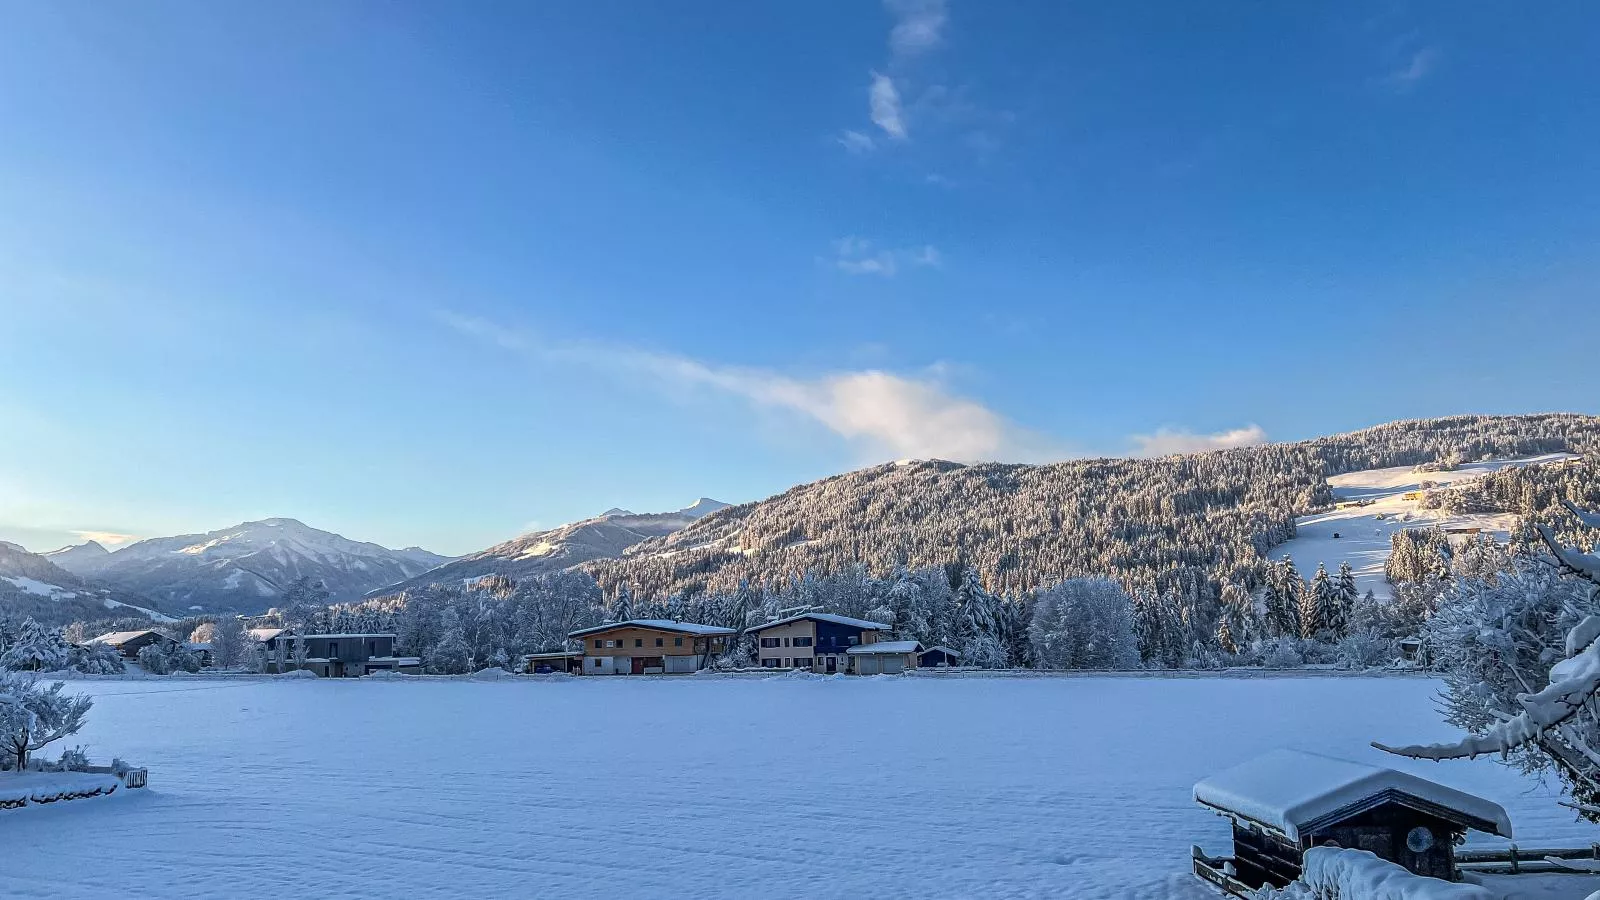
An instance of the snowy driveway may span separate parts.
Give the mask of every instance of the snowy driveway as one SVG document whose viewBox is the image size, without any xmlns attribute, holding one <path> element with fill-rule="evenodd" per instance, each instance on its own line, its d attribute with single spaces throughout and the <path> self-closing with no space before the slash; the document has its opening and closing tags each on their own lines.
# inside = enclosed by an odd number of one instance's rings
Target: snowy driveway
<svg viewBox="0 0 1600 900">
<path fill-rule="evenodd" d="M 1353 678 L 1213 679 L 1073 678 L 778 678 L 755 680 L 715 678 L 468 681 L 79 682 L 99 698 L 83 739 L 96 757 L 119 755 L 151 768 L 150 792 L 0 814 L 0 897 L 17 898 L 514 897 L 957 897 L 1208 898 L 1187 873 L 1190 843 L 1225 849 L 1226 823 L 1194 807 L 1188 791 L 1196 779 L 1269 747 L 1287 745 L 1388 762 L 1365 742 L 1443 738 L 1426 680 Z M 1407 767 L 1505 803 L 1523 840 L 1588 842 L 1595 829 L 1573 823 L 1543 790 L 1489 761 Z"/>
</svg>

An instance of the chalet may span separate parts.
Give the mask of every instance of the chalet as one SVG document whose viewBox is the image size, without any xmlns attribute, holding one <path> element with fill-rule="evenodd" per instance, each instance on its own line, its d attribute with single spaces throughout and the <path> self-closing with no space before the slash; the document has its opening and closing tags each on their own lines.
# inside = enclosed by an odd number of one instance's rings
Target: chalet
<svg viewBox="0 0 1600 900">
<path fill-rule="evenodd" d="M 580 670 L 583 674 L 600 675 L 653 674 L 689 674 L 706 667 L 711 657 L 727 650 L 727 638 L 736 633 L 734 629 L 672 620 L 636 619 L 572 631 L 568 637 L 583 642 L 585 658 Z"/>
<path fill-rule="evenodd" d="M 573 651 L 558 651 L 527 654 L 522 657 L 524 674 L 547 674 L 558 673 L 581 674 L 585 653 L 582 649 Z"/>
<path fill-rule="evenodd" d="M 758 664 L 765 668 L 801 668 L 826 673 L 849 671 L 850 649 L 875 643 L 880 635 L 889 631 L 890 625 L 826 613 L 809 612 L 783 618 L 754 627 L 749 630 L 758 640 Z"/>
<path fill-rule="evenodd" d="M 1511 838 L 1512 830 L 1507 812 L 1494 802 L 1402 772 L 1297 750 L 1277 750 L 1201 781 L 1193 787 L 1196 803 L 1232 821 L 1233 857 L 1214 858 L 1194 849 L 1194 871 L 1198 877 L 1237 897 L 1252 897 L 1261 886 L 1283 887 L 1300 876 L 1305 850 L 1322 845 L 1365 850 L 1419 875 L 1453 881 L 1459 878 L 1453 849 L 1469 829 Z"/>
<path fill-rule="evenodd" d="M 960 654 L 952 649 L 941 645 L 925 649 L 918 654 L 917 667 L 928 668 L 949 667 L 959 665 Z"/>
<path fill-rule="evenodd" d="M 169 651 L 180 643 L 176 640 L 158 632 L 149 630 L 139 630 L 108 633 L 91 639 L 86 643 L 107 645 L 118 651 L 126 659 L 136 659 L 140 650 L 153 644 L 158 645 L 164 651 Z"/>
<path fill-rule="evenodd" d="M 877 641 L 849 648 L 846 652 L 849 664 L 848 673 L 860 675 L 898 674 L 908 669 L 917 667 L 919 655 L 924 649 L 919 642 L 912 640 L 902 641 Z"/>
</svg>

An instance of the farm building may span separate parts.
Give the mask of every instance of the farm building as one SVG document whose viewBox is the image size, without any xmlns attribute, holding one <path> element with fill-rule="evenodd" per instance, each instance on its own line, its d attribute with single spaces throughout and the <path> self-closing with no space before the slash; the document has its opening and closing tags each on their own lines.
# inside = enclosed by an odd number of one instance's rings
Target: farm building
<svg viewBox="0 0 1600 900">
<path fill-rule="evenodd" d="M 178 641 L 158 632 L 150 630 L 140 630 L 108 633 L 88 640 L 87 644 L 103 644 L 111 647 L 128 659 L 136 659 L 140 650 L 149 645 L 158 644 L 164 650 L 169 650 L 178 645 Z"/>
<path fill-rule="evenodd" d="M 584 674 L 624 675 L 629 674 L 689 674 L 705 667 L 711 656 L 724 652 L 728 636 L 736 634 L 733 628 L 664 620 L 632 620 L 573 631 L 568 636 L 585 644 L 585 658 L 580 671 Z"/>
<path fill-rule="evenodd" d="M 1453 847 L 1469 828 L 1511 838 L 1511 823 L 1503 807 L 1491 801 L 1398 771 L 1295 750 L 1278 750 L 1203 780 L 1194 786 L 1194 798 L 1200 805 L 1233 820 L 1233 857 L 1209 858 L 1195 848 L 1195 875 L 1237 896 L 1248 897 L 1261 886 L 1284 887 L 1300 875 L 1306 849 L 1326 845 L 1365 850 L 1419 875 L 1454 881 L 1458 876 Z"/>
</svg>

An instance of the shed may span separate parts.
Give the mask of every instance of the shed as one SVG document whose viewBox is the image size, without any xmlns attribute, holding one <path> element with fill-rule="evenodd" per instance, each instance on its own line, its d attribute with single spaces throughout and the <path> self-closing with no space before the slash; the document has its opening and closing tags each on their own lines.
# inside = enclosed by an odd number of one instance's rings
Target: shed
<svg viewBox="0 0 1600 900">
<path fill-rule="evenodd" d="M 581 673 L 585 653 L 582 649 L 573 651 L 558 651 L 527 654 L 523 657 L 524 672 L 528 674 L 571 673 L 576 674 Z"/>
<path fill-rule="evenodd" d="M 1407 773 L 1303 751 L 1283 749 L 1272 752 L 1196 783 L 1193 797 L 1200 805 L 1232 820 L 1234 855 L 1230 858 L 1210 858 L 1195 850 L 1195 872 L 1203 879 L 1241 896 L 1265 885 L 1282 888 L 1300 875 L 1305 850 L 1322 844 L 1369 851 L 1416 874 L 1453 881 L 1457 879 L 1453 846 L 1471 829 L 1511 838 L 1510 818 L 1500 804 Z"/>
<path fill-rule="evenodd" d="M 917 655 L 924 649 L 918 641 L 881 641 L 849 648 L 846 652 L 851 662 L 850 671 L 854 674 L 866 675 L 885 674 L 897 674 L 916 666 Z"/>
<path fill-rule="evenodd" d="M 959 665 L 960 653 L 942 645 L 938 645 L 924 650 L 918 655 L 918 667 L 947 667 Z"/>
</svg>

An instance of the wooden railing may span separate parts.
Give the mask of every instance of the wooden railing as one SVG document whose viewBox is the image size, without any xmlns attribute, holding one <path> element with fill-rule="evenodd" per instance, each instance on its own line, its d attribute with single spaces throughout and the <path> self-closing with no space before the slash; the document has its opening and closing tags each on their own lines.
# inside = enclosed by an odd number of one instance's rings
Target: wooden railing
<svg viewBox="0 0 1600 900">
<path fill-rule="evenodd" d="M 1548 859 L 1592 862 L 1600 860 L 1600 842 L 1584 848 L 1522 848 L 1514 844 L 1503 850 L 1456 850 L 1455 857 L 1457 867 L 1464 871 L 1489 874 L 1507 874 L 1571 872 L 1576 870 L 1562 866 Z"/>
</svg>

